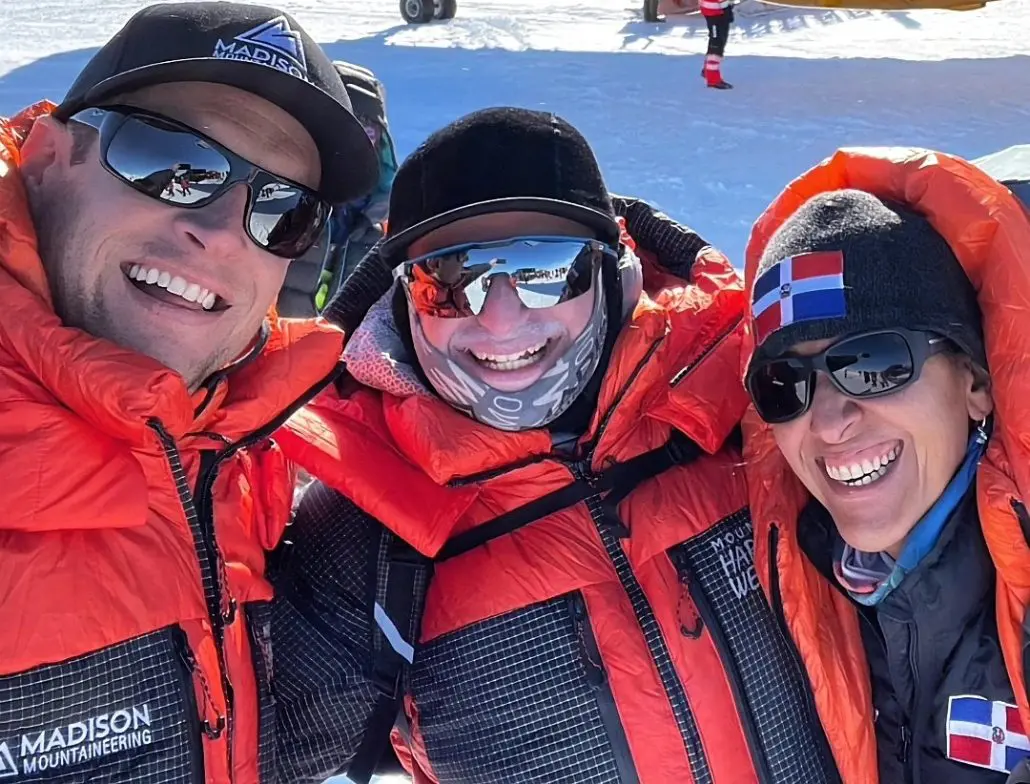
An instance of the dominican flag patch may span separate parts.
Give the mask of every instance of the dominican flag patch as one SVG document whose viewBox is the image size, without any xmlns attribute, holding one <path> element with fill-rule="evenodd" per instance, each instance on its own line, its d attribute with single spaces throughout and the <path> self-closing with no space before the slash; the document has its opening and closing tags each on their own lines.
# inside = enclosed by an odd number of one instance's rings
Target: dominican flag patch
<svg viewBox="0 0 1030 784">
<path fill-rule="evenodd" d="M 782 327 L 798 322 L 846 316 L 843 275 L 844 259 L 842 251 L 823 251 L 796 255 L 779 261 L 756 280 L 752 296 L 752 313 L 755 325 L 755 339 L 759 345 L 773 332 Z"/>
<path fill-rule="evenodd" d="M 1025 732 L 1016 706 L 976 696 L 951 696 L 949 700 L 947 727 L 947 757 L 956 761 L 1001 772 L 1011 772 L 1022 759 L 1030 756 L 1030 739 Z"/>
</svg>

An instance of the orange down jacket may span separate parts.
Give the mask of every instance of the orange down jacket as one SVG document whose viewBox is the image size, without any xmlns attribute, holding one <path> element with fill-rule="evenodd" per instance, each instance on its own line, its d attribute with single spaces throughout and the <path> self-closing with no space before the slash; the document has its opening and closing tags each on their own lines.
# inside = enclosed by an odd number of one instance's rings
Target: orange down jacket
<svg viewBox="0 0 1030 784">
<path fill-rule="evenodd" d="M 995 405 L 995 424 L 989 448 L 978 472 L 977 489 L 981 525 L 997 571 L 997 621 L 1006 665 L 1024 724 L 1030 722 L 1023 657 L 1025 612 L 1030 598 L 1030 551 L 1024 502 L 1030 489 L 1030 407 L 1030 332 L 1027 328 L 1026 303 L 1030 293 L 1030 221 L 1015 196 L 972 164 L 950 156 L 916 148 L 844 149 L 791 183 L 756 223 L 747 250 L 746 278 L 751 286 L 763 250 L 775 230 L 809 198 L 826 191 L 853 187 L 904 204 L 925 215 L 950 245 L 977 290 L 982 311 Z M 877 762 L 869 675 L 855 611 L 847 599 L 824 580 L 798 547 L 796 524 L 807 495 L 775 447 L 770 431 L 751 409 L 745 419 L 745 451 L 760 577 L 767 590 L 780 593 L 790 631 L 805 663 L 814 691 L 816 704 L 846 784 L 865 784 L 876 780 Z M 753 349 L 753 338 L 749 327 L 743 358 L 745 369 Z"/>
<path fill-rule="evenodd" d="M 478 423 L 433 396 L 389 394 L 363 386 L 344 396 L 326 394 L 292 419 L 280 437 L 284 450 L 323 482 L 302 501 L 290 538 L 296 551 L 279 593 L 275 648 L 280 661 L 308 658 L 319 667 L 300 678 L 280 667 L 278 706 L 289 725 L 321 727 L 318 742 L 280 744 L 294 781 L 316 782 L 345 769 L 354 756 L 370 706 L 369 597 L 378 595 L 374 579 L 379 523 L 431 558 L 452 538 L 502 514 L 662 446 L 678 430 L 702 448 L 702 457 L 646 480 L 610 509 L 595 496 L 539 518 L 518 530 L 434 565 L 404 696 L 411 733 L 399 753 L 415 768 L 416 782 L 512 781 L 581 784 L 604 782 L 727 784 L 834 781 L 836 773 L 824 771 L 817 723 L 792 651 L 788 651 L 751 566 L 751 532 L 737 451 L 724 445 L 746 404 L 737 374 L 744 301 L 742 283 L 722 255 L 710 248 L 680 261 L 691 283 L 661 272 L 644 249 L 646 295 L 620 334 L 602 384 L 595 414 L 574 458 L 554 454 L 548 431 L 503 432 Z M 643 222 L 658 238 L 687 231 L 665 219 L 659 225 Z M 631 219 L 628 228 L 640 247 L 643 238 Z"/>
<path fill-rule="evenodd" d="M 18 168 L 19 147 L 34 119 L 53 107 L 43 102 L 0 126 L 0 432 L 3 473 L 0 495 L 0 780 L 202 782 L 255 782 L 272 761 L 266 754 L 273 728 L 267 684 L 267 628 L 260 615 L 272 592 L 264 574 L 264 551 L 275 546 L 288 518 L 293 478 L 279 449 L 260 438 L 297 406 L 304 392 L 332 375 L 342 348 L 342 334 L 334 328 L 301 322 L 276 324 L 259 358 L 221 380 L 206 403 L 204 390 L 191 397 L 180 376 L 150 359 L 61 324 L 53 309 Z"/>
</svg>

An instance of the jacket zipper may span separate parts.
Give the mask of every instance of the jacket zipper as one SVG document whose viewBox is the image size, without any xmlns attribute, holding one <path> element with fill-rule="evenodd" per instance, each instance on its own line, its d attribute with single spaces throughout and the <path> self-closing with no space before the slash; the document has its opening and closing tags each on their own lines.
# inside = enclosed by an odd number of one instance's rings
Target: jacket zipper
<svg viewBox="0 0 1030 784">
<path fill-rule="evenodd" d="M 343 370 L 343 364 L 337 364 L 329 375 L 317 382 L 266 425 L 216 453 L 206 452 L 202 453 L 196 494 L 191 492 L 175 441 L 158 419 L 154 418 L 147 422 L 157 434 L 173 474 L 179 499 L 187 519 L 199 564 L 209 619 L 212 629 L 226 708 L 226 716 L 221 716 L 213 728 L 205 721 L 205 732 L 214 740 L 224 732 L 227 736 L 228 775 L 231 782 L 234 777 L 234 731 L 233 712 L 234 696 L 224 651 L 224 629 L 236 620 L 237 606 L 224 580 L 224 567 L 216 537 L 212 505 L 208 503 L 220 464 L 242 449 L 256 444 L 269 437 L 308 401 L 336 379 Z"/>
<path fill-rule="evenodd" d="M 898 759 L 907 779 L 909 775 L 909 759 L 911 748 L 911 732 L 907 718 L 902 716 L 898 730 L 899 738 Z M 890 655 L 882 632 L 876 620 L 871 619 L 864 611 L 858 610 L 859 625 L 867 625 L 874 639 L 878 644 L 884 660 L 889 666 Z M 874 704 L 874 731 L 880 733 L 877 725 L 879 713 Z M 895 699 L 897 699 L 893 682 L 891 682 L 891 689 Z M 899 704 L 899 712 L 902 712 Z"/>
<path fill-rule="evenodd" d="M 659 624 L 643 590 L 635 575 L 619 539 L 612 531 L 611 525 L 599 498 L 595 496 L 584 501 L 614 571 L 633 608 L 636 619 L 675 717 L 686 751 L 692 774 L 694 784 L 713 784 L 712 775 L 697 725 L 684 688 L 677 674 Z M 570 465 L 570 470 L 577 479 L 589 481 L 592 476 L 587 468 L 589 461 Z"/>
<path fill-rule="evenodd" d="M 826 734 L 819 716 L 807 670 L 787 625 L 782 603 L 778 573 L 778 557 L 779 527 L 772 525 L 769 534 L 769 573 L 773 614 L 780 632 L 787 644 L 798 677 L 804 688 L 808 719 L 818 730 L 820 753 L 823 758 L 823 769 L 830 772 L 831 780 L 837 782 L 842 780 Z"/>
<path fill-rule="evenodd" d="M 213 627 L 221 672 L 221 682 L 226 702 L 226 725 L 229 767 L 230 772 L 234 770 L 235 751 L 234 746 L 234 690 L 229 674 L 224 652 L 224 643 L 225 629 L 235 622 L 238 609 L 235 599 L 231 595 L 225 573 L 224 564 L 217 542 L 214 517 L 209 505 L 204 503 L 204 497 L 199 491 L 204 477 L 214 471 L 217 464 L 217 453 L 209 451 L 202 451 L 197 486 L 198 492 L 193 495 L 196 513 L 204 531 L 210 534 L 209 540 L 213 566 L 218 569 L 217 576 L 221 581 L 220 602 L 218 610 L 221 624 Z"/>
<path fill-rule="evenodd" d="M 610 744 L 621 784 L 637 784 L 639 780 L 628 741 L 601 656 L 582 595 L 578 591 L 568 595 L 568 602 L 581 652 L 581 659 L 585 668 L 587 682 L 595 693 L 601 720 Z"/>
<path fill-rule="evenodd" d="M 902 764 L 906 772 L 906 777 L 910 777 L 911 774 L 909 764 L 911 750 L 912 734 L 907 723 L 903 723 L 900 728 L 900 735 L 901 749 L 900 754 Z"/>
<path fill-rule="evenodd" d="M 1022 500 L 1014 497 L 1010 499 L 1010 505 L 1019 523 L 1026 542 L 1030 547 L 1030 514 Z"/>
<path fill-rule="evenodd" d="M 216 724 L 212 727 L 209 722 L 205 722 L 204 731 L 210 739 L 218 739 L 225 731 L 226 737 L 230 781 L 233 776 L 233 696 L 227 668 L 224 647 L 224 633 L 227 617 L 222 608 L 228 589 L 223 580 L 223 572 L 212 520 L 201 517 L 187 481 L 185 471 L 175 441 L 158 420 L 154 419 L 149 422 L 157 434 L 172 472 L 180 502 L 186 516 L 199 564 L 209 620 L 212 626 L 220 678 L 226 705 L 225 716 L 219 715 Z"/>
<path fill-rule="evenodd" d="M 617 400 L 622 401 L 646 367 L 655 353 L 665 341 L 665 335 L 652 343 L 645 355 L 638 363 L 624 386 Z M 610 407 L 602 419 L 594 438 L 588 447 L 583 451 L 587 454 L 592 454 L 596 446 L 600 441 L 618 407 L 618 402 Z"/>
<path fill-rule="evenodd" d="M 672 555 L 672 560 L 678 571 L 681 582 L 687 589 L 696 607 L 704 628 L 708 629 L 729 682 L 751 753 L 759 783 L 774 781 L 763 750 L 740 676 L 730 652 L 729 643 L 704 591 L 692 577 L 692 572 L 683 553 L 678 552 Z"/>
<path fill-rule="evenodd" d="M 735 332 L 743 320 L 743 316 L 736 319 L 728 329 L 718 333 L 716 337 L 704 346 L 696 358 L 675 374 L 670 383 L 670 386 L 676 386 L 694 370 L 699 365 L 726 339 Z"/>
<path fill-rule="evenodd" d="M 914 701 L 910 725 L 911 729 L 909 736 L 909 757 L 911 764 L 908 774 L 908 780 L 914 784 L 921 782 L 919 744 L 920 730 L 922 723 L 920 690 L 918 670 L 918 645 L 915 621 L 909 620 L 905 622 L 909 629 L 909 664 L 912 672 Z"/>
</svg>

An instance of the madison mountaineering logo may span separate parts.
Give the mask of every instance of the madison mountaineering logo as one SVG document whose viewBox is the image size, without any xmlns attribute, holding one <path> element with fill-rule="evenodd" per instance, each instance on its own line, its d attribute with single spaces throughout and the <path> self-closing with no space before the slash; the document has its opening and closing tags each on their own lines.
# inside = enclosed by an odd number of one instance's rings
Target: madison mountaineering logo
<svg viewBox="0 0 1030 784">
<path fill-rule="evenodd" d="M 17 776 L 19 772 L 6 740 L 0 743 L 0 778 L 5 778 Z"/>
<path fill-rule="evenodd" d="M 268 66 L 308 81 L 308 74 L 302 39 L 299 33 L 291 28 L 285 16 L 279 16 L 236 36 L 229 43 L 218 39 L 213 54 L 215 58 L 247 61 Z"/>
<path fill-rule="evenodd" d="M 154 742 L 153 716 L 148 704 L 144 703 L 101 714 L 95 714 L 67 724 L 51 725 L 21 733 L 17 737 L 0 741 L 0 780 L 3 784 L 22 775 L 35 777 L 45 773 L 55 775 L 58 770 L 149 746 Z"/>
</svg>

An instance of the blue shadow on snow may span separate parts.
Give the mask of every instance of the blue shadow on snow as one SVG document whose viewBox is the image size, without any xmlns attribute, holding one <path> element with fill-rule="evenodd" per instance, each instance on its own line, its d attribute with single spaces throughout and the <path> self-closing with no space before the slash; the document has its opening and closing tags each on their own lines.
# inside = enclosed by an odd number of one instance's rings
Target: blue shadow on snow
<svg viewBox="0 0 1030 784">
<path fill-rule="evenodd" d="M 513 105 L 558 112 L 579 127 L 593 144 L 612 190 L 644 197 L 700 231 L 739 263 L 751 222 L 786 183 L 842 145 L 923 145 L 972 158 L 1023 141 L 1030 123 L 1030 57 L 929 62 L 889 60 L 726 57 L 725 74 L 738 88 L 727 93 L 703 88 L 700 56 L 390 46 L 388 32 L 364 39 L 323 44 L 332 58 L 350 60 L 372 68 L 387 85 L 389 118 L 402 157 L 431 133 L 459 115 L 488 105 Z M 0 77 L 0 114 L 8 114 L 42 97 L 59 98 L 93 51 L 81 50 L 43 58 Z M 1004 90 L 991 96 L 989 85 L 1004 85 Z"/>
</svg>

